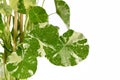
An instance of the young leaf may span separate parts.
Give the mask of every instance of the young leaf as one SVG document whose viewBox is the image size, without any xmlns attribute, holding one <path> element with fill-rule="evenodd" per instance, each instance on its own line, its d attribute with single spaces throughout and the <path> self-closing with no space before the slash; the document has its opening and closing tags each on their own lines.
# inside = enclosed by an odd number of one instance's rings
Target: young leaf
<svg viewBox="0 0 120 80">
<path fill-rule="evenodd" d="M 25 14 L 26 14 L 26 11 L 23 0 L 19 0 L 18 5 L 18 12 Z"/>
<path fill-rule="evenodd" d="M 0 13 L 8 16 L 9 15 L 11 15 L 12 11 L 11 7 L 8 5 L 4 4 L 0 4 Z"/>
<path fill-rule="evenodd" d="M 18 7 L 17 8 L 18 2 L 20 0 L 9 0 L 10 4 L 10 7 L 16 11 L 17 11 Z"/>
<path fill-rule="evenodd" d="M 48 22 L 48 16 L 46 12 L 43 8 L 38 6 L 33 6 L 35 7 L 30 8 L 29 13 L 29 18 L 32 23 L 36 24 L 41 23 Z"/>
<path fill-rule="evenodd" d="M 31 6 L 35 6 L 36 4 L 36 0 L 22 0 L 24 1 L 24 5 L 26 9 L 29 9 Z"/>
<path fill-rule="evenodd" d="M 25 38 L 25 40 L 22 44 L 24 45 L 21 45 L 22 48 L 17 49 L 17 52 L 21 53 L 18 55 L 20 55 L 22 59 L 16 60 L 12 59 L 12 61 L 11 63 L 11 59 L 8 60 L 10 60 L 8 64 L 7 63 L 7 68 L 10 73 L 15 77 L 21 79 L 27 78 L 31 76 L 36 72 L 37 66 L 37 61 L 36 57 L 38 56 L 38 50 L 40 47 L 38 40 L 34 38 Z M 11 56 L 10 58 L 12 58 Z"/>
<path fill-rule="evenodd" d="M 63 43 L 59 44 L 61 43 L 57 43 L 56 45 L 60 45 L 62 46 L 59 50 L 49 47 L 44 46 L 45 52 L 46 52 L 46 56 L 50 62 L 56 65 L 63 66 L 73 66 L 78 64 L 78 63 L 86 58 L 88 54 L 89 48 L 88 43 L 87 45 L 86 41 L 83 42 L 83 40 L 85 40 L 86 40 L 84 36 L 83 35 L 83 34 L 76 32 L 75 32 L 72 30 L 68 30 L 67 32 L 63 34 L 64 35 L 60 37 L 61 42 Z M 80 43 L 81 41 L 82 41 L 82 43 Z M 53 45 L 52 45 L 53 47 L 55 46 Z"/>
<path fill-rule="evenodd" d="M 2 15 L 0 13 L 0 39 L 5 27 L 2 20 Z"/>
<path fill-rule="evenodd" d="M 67 26 L 69 29 L 70 25 L 70 9 L 66 2 L 62 0 L 54 0 L 56 8 L 56 11 L 59 16 L 60 16 L 63 21 Z"/>
</svg>

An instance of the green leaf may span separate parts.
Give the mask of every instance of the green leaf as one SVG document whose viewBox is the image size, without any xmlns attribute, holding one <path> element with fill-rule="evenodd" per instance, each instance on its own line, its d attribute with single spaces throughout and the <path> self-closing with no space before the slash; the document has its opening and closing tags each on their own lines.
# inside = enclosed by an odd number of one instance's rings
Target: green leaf
<svg viewBox="0 0 120 80">
<path fill-rule="evenodd" d="M 44 50 L 46 54 L 46 56 L 50 61 L 52 63 L 56 65 L 66 66 L 70 66 L 70 65 L 72 66 L 77 65 L 80 61 L 84 60 L 87 56 L 88 55 L 89 47 L 87 43 L 87 39 L 85 38 L 83 34 L 76 32 L 72 31 L 74 30 L 69 30 L 61 36 L 59 38 L 58 27 L 51 25 L 47 25 L 46 27 L 42 28 L 41 28 L 38 26 L 34 27 L 34 29 L 30 32 L 31 36 L 33 36 L 37 38 L 43 43 L 42 45 Z"/>
<path fill-rule="evenodd" d="M 68 30 L 67 32 L 63 34 L 64 35 L 60 37 L 60 39 L 62 43 L 56 43 L 56 45 L 61 45 L 62 47 L 60 49 L 52 48 L 48 46 L 44 46 L 44 49 L 46 53 L 46 56 L 50 62 L 56 65 L 63 66 L 73 66 L 78 64 L 78 63 L 86 58 L 88 54 L 89 48 L 89 46 L 86 41 L 83 40 L 87 40 L 86 39 L 83 34 L 76 32 L 75 32 L 72 30 Z M 53 44 L 52 47 L 55 47 Z"/>
<path fill-rule="evenodd" d="M 11 15 L 12 11 L 11 7 L 8 5 L 4 4 L 0 4 L 0 13 L 6 15 Z"/>
<path fill-rule="evenodd" d="M 26 52 L 26 55 L 34 56 L 37 57 L 38 55 L 38 50 L 40 47 L 39 41 L 37 39 L 33 38 L 26 38 L 23 45 L 24 49 L 28 49 L 24 52 Z M 28 53 L 28 54 L 27 55 L 27 53 Z"/>
<path fill-rule="evenodd" d="M 28 9 L 32 6 L 35 6 L 36 4 L 36 0 L 23 0 L 25 8 Z"/>
<path fill-rule="evenodd" d="M 67 26 L 69 29 L 70 25 L 70 9 L 66 2 L 62 0 L 54 0 L 56 8 L 56 11 L 59 16 L 60 16 L 63 21 Z"/>
<path fill-rule="evenodd" d="M 0 13 L 0 39 L 1 37 L 5 27 L 2 20 L 2 15 Z"/>
<path fill-rule="evenodd" d="M 10 7 L 16 11 L 18 10 L 18 1 L 20 0 L 9 0 L 10 6 Z"/>
<path fill-rule="evenodd" d="M 38 40 L 34 38 L 29 37 L 25 38 L 24 42 L 22 43 L 23 44 L 18 46 L 22 48 L 18 48 L 17 51 L 18 53 L 19 51 L 19 55 L 17 52 L 18 55 L 13 54 L 15 55 L 10 55 L 8 58 L 9 59 L 9 63 L 7 64 L 7 68 L 10 73 L 11 74 L 15 77 L 20 79 L 24 79 L 29 77 L 33 75 L 34 74 L 35 74 L 37 67 L 37 59 L 36 59 L 38 55 L 38 50 L 40 47 Z M 13 57 L 14 57 L 16 56 L 17 59 L 13 59 Z"/>
<path fill-rule="evenodd" d="M 23 0 L 19 0 L 18 5 L 18 12 L 25 14 L 26 14 L 26 11 Z"/>
<path fill-rule="evenodd" d="M 37 26 L 32 30 L 30 34 L 35 37 L 39 39 L 41 41 L 46 44 L 51 45 L 58 46 L 55 44 L 59 42 L 57 42 L 59 38 L 58 27 L 56 26 L 50 25 L 46 25 L 46 26 L 47 27 L 41 28 L 38 26 Z"/>
<path fill-rule="evenodd" d="M 48 22 L 48 16 L 46 12 L 43 8 L 38 6 L 33 6 L 35 7 L 30 8 L 29 13 L 29 18 L 32 23 L 36 24 L 41 23 Z"/>
<path fill-rule="evenodd" d="M 44 49 L 43 48 L 44 46 L 48 46 L 52 48 L 60 49 L 61 47 L 61 45 L 57 45 L 57 43 L 60 43 L 59 38 L 58 27 L 56 26 L 51 25 L 47 25 L 43 28 L 38 27 L 40 26 L 35 26 L 33 30 L 32 30 L 30 34 L 35 37 L 39 39 L 40 40 L 40 44 L 41 46 L 39 52 L 40 52 L 40 56 L 45 55 Z"/>
<path fill-rule="evenodd" d="M 24 79 L 29 77 L 33 75 L 36 71 L 37 67 L 37 59 L 35 57 L 27 56 L 26 55 L 26 59 L 25 57 L 20 63 L 11 63 L 7 64 L 7 68 L 10 73 L 15 77 L 20 79 Z"/>
<path fill-rule="evenodd" d="M 3 54 L 4 53 L 0 52 L 0 65 L 3 59 Z"/>
</svg>

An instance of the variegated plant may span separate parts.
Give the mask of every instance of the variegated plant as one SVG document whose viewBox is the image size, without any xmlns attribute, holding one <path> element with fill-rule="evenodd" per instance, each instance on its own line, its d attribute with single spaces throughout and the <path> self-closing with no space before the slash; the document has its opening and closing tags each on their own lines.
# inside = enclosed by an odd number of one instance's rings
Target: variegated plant
<svg viewBox="0 0 120 80">
<path fill-rule="evenodd" d="M 87 40 L 82 33 L 76 32 L 74 30 L 70 29 L 70 9 L 66 2 L 62 0 L 54 0 L 55 5 L 56 9 L 56 13 L 63 21 L 66 25 L 68 31 L 66 32 L 62 35 L 59 34 L 59 29 L 60 27 L 50 24 L 48 19 L 49 15 L 43 7 L 44 1 L 46 0 L 43 0 L 43 3 L 41 7 L 36 4 L 36 0 L 0 0 L 0 43 L 3 48 L 4 48 L 4 52 L 0 52 L 0 80 L 21 80 L 26 79 L 31 76 L 34 75 L 37 69 L 37 57 L 46 57 L 51 63 L 56 65 L 59 66 L 72 66 L 76 65 L 87 57 L 89 50 L 89 45 L 87 44 Z M 25 16 L 24 18 L 22 17 Z"/>
</svg>

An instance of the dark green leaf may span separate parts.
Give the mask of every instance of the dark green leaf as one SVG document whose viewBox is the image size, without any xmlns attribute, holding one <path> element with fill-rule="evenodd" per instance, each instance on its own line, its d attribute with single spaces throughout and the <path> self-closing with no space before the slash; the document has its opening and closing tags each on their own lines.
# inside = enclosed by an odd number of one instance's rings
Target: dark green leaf
<svg viewBox="0 0 120 80">
<path fill-rule="evenodd" d="M 53 0 L 55 1 L 56 11 L 59 16 L 60 16 L 63 21 L 67 26 L 69 29 L 70 25 L 70 11 L 69 7 L 65 1 L 61 0 Z"/>
<path fill-rule="evenodd" d="M 2 15 L 0 13 L 0 38 L 3 32 L 5 27 L 2 20 Z"/>
<path fill-rule="evenodd" d="M 48 22 L 48 16 L 46 12 L 43 8 L 38 6 L 33 6 L 35 7 L 31 7 L 29 11 L 29 18 L 32 23 L 36 24 L 41 23 Z"/>
<path fill-rule="evenodd" d="M 26 11 L 23 0 L 19 0 L 18 5 L 18 12 L 25 14 L 26 14 Z"/>
<path fill-rule="evenodd" d="M 41 39 L 39 40 L 46 44 L 51 45 L 53 45 L 57 47 L 60 46 L 55 44 L 59 43 L 59 39 L 58 41 L 59 38 L 58 27 L 51 25 L 47 25 L 46 27 L 42 28 L 36 26 L 32 32 L 31 30 L 31 35 L 33 35 L 35 37 Z"/>
</svg>

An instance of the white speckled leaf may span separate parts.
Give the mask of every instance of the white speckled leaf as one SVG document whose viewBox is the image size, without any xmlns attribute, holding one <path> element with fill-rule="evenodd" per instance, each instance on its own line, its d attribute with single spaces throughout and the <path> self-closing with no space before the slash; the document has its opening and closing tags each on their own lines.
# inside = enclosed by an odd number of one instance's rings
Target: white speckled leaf
<svg viewBox="0 0 120 80">
<path fill-rule="evenodd" d="M 77 65 L 80 61 L 84 60 L 87 56 L 88 55 L 89 47 L 87 43 L 87 40 L 82 33 L 74 32 L 73 30 L 69 30 L 62 35 L 64 36 L 59 36 L 58 29 L 58 28 L 52 25 L 47 25 L 46 27 L 42 28 L 41 28 L 38 26 L 37 26 L 32 30 L 30 34 L 35 37 L 39 39 L 44 45 L 42 45 L 42 50 L 44 49 L 46 55 L 45 55 L 51 63 L 56 64 L 54 65 L 65 66 L 72 66 Z"/>
<path fill-rule="evenodd" d="M 40 47 L 38 40 L 34 38 L 25 38 L 25 40 L 23 44 L 24 45 L 20 45 L 17 50 L 18 58 L 21 57 L 21 59 L 17 60 L 16 59 L 12 59 L 12 62 L 10 62 L 7 64 L 7 68 L 10 73 L 15 77 L 21 79 L 27 78 L 31 76 L 36 72 L 37 66 L 37 61 L 36 57 L 38 56 L 38 50 Z M 12 58 L 12 55 L 11 56 L 10 54 L 10 58 Z M 17 56 L 15 55 L 13 55 L 13 56 Z"/>
<path fill-rule="evenodd" d="M 67 26 L 69 29 L 70 25 L 70 9 L 66 2 L 62 0 L 54 0 L 56 8 L 56 11 L 57 13 L 63 21 Z"/>
<path fill-rule="evenodd" d="M 33 6 L 35 7 L 31 7 L 29 11 L 29 18 L 31 22 L 35 24 L 48 22 L 48 16 L 45 10 L 46 9 L 42 9 L 44 8 L 37 6 Z"/>
<path fill-rule="evenodd" d="M 77 65 L 80 61 L 84 60 L 87 56 L 88 55 L 89 47 L 87 43 L 87 39 L 83 36 L 83 34 L 76 32 L 75 32 L 72 30 L 68 30 L 67 32 L 63 34 L 64 35 L 60 37 L 61 43 L 57 43 L 56 45 L 61 45 L 62 47 L 58 49 L 55 48 L 53 44 L 52 47 L 53 45 L 54 49 L 53 48 L 44 46 L 45 52 L 46 52 L 46 56 L 50 62 L 56 65 L 63 66 L 72 66 Z"/>
</svg>

